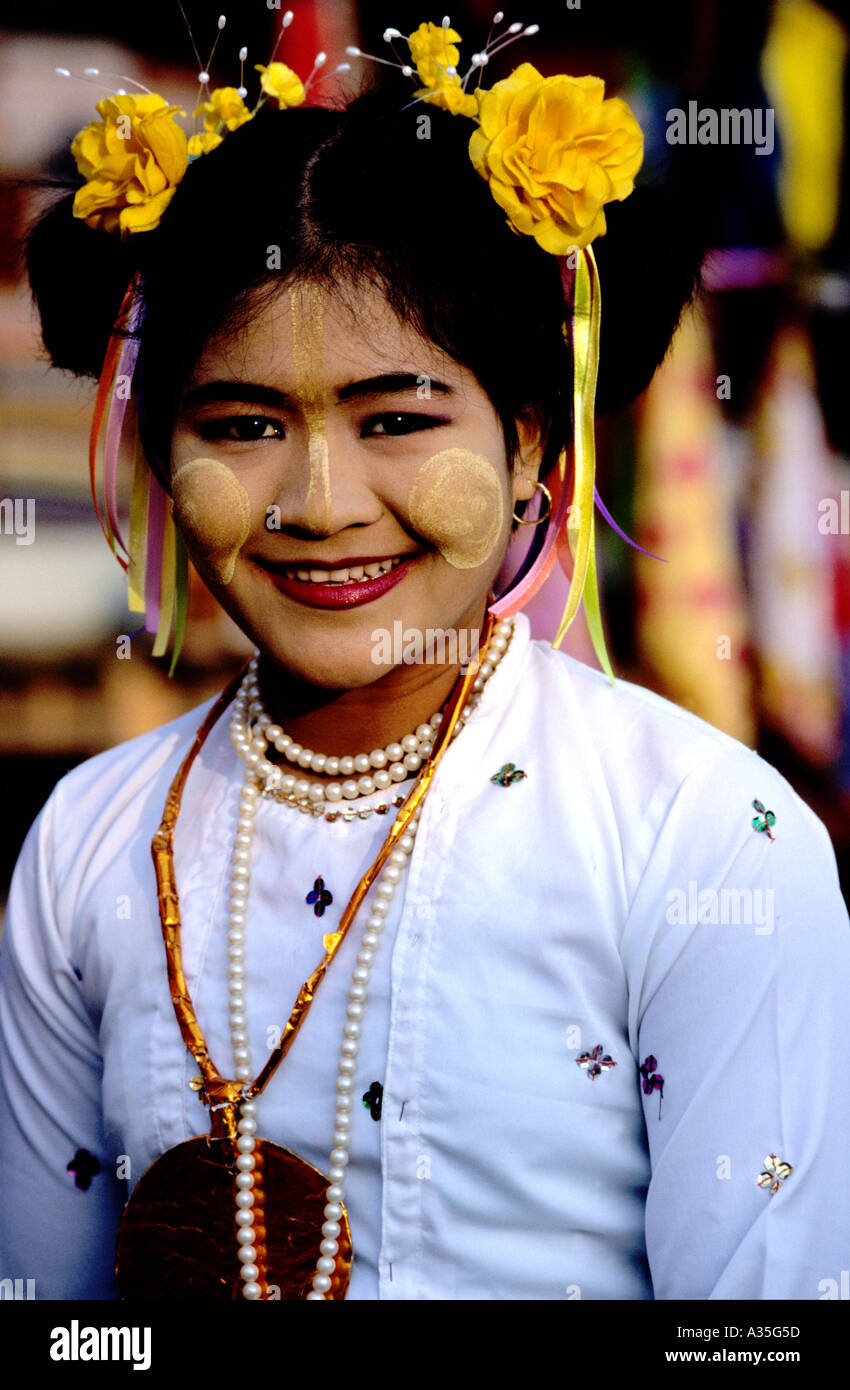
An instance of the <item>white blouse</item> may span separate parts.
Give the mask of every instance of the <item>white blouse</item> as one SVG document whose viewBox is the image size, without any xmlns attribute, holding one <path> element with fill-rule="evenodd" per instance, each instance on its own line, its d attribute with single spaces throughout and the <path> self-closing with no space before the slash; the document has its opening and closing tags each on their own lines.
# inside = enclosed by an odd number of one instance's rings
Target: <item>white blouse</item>
<svg viewBox="0 0 850 1390">
<path fill-rule="evenodd" d="M 522 613 L 508 652 L 437 772 L 372 975 L 359 1062 L 346 1197 L 355 1255 L 349 1299 L 821 1299 L 840 1280 L 850 1246 L 850 1092 L 841 1075 L 850 1040 L 850 931 L 825 828 L 774 769 L 741 744 L 645 689 L 603 675 L 531 638 Z M 113 1270 L 117 1226 L 128 1191 L 162 1152 L 209 1128 L 170 1002 L 149 846 L 172 778 L 204 714 L 201 710 L 85 763 L 61 780 L 29 835 L 13 880 L 0 966 L 0 1278 L 35 1278 L 37 1298 L 116 1298 Z M 258 1072 L 346 902 L 388 831 L 391 815 L 329 823 L 264 799 L 257 816 L 246 943 L 252 1063 Z M 230 856 L 243 766 L 229 744 L 226 714 L 210 735 L 189 777 L 174 847 L 187 979 L 213 1059 L 230 1074 L 226 938 Z M 341 1022 L 368 898 L 328 974 L 296 1042 L 259 1101 L 259 1133 L 327 1170 Z M 319 877 L 332 898 L 321 917 L 306 899 Z M 359 1098 L 383 1090 L 380 1121 Z M 507 763 L 525 776 L 492 780 Z"/>
</svg>

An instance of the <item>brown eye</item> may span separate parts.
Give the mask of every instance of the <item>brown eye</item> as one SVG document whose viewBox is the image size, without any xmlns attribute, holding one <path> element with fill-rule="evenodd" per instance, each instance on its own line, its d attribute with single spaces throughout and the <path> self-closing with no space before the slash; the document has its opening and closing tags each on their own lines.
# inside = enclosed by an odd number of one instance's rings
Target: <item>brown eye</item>
<svg viewBox="0 0 850 1390">
<path fill-rule="evenodd" d="M 236 416 L 217 419 L 206 422 L 200 431 L 202 437 L 212 440 L 229 440 L 235 442 L 251 442 L 263 439 L 283 437 L 283 428 L 279 421 L 268 417 L 241 414 Z"/>
<path fill-rule="evenodd" d="M 361 437 L 376 436 L 401 436 L 423 430 L 434 428 L 445 422 L 441 419 L 430 415 L 402 412 L 390 412 L 371 417 L 364 424 Z"/>
<path fill-rule="evenodd" d="M 276 422 L 266 417 L 241 416 L 235 418 L 232 422 L 233 437 L 241 441 L 247 441 L 270 437 L 279 437 L 281 431 Z"/>
</svg>

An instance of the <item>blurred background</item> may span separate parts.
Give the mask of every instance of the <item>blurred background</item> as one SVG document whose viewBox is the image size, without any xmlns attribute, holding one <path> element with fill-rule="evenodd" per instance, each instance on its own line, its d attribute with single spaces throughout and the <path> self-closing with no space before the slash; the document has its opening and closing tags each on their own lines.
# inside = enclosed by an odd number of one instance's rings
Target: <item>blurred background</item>
<svg viewBox="0 0 850 1390">
<path fill-rule="evenodd" d="M 845 897 L 850 889 L 850 411 L 850 180 L 846 137 L 850 0 L 674 0 L 622 4 L 609 0 L 547 0 L 529 13 L 506 11 L 505 21 L 537 22 L 541 30 L 491 62 L 486 85 L 528 60 L 544 73 L 597 74 L 631 105 L 646 134 L 646 157 L 638 182 L 670 187 L 702 226 L 707 246 L 702 297 L 684 316 L 670 353 L 637 402 L 598 421 L 598 485 L 610 512 L 634 540 L 667 562 L 643 557 L 598 520 L 597 544 L 608 644 L 617 676 L 656 690 L 759 751 L 782 772 L 825 823 L 835 846 Z M 20 241 L 45 195 L 19 181 L 41 176 L 77 178 L 69 147 L 103 93 L 53 72 L 91 66 L 137 79 L 190 112 L 196 104 L 198 65 L 177 3 L 22 5 L 5 5 L 0 64 L 0 412 L 0 753 L 7 809 L 0 861 L 0 900 L 27 829 L 57 779 L 81 759 L 167 721 L 215 693 L 246 657 L 246 640 L 194 579 L 184 654 L 172 680 L 127 608 L 124 578 L 101 536 L 88 493 L 88 430 L 95 388 L 47 367 L 23 277 Z M 442 20 L 421 4 L 300 0 L 278 57 L 306 77 L 320 48 L 334 67 L 349 44 L 392 57 L 381 35 L 389 24 L 408 34 L 425 19 Z M 248 72 L 269 57 L 281 25 L 282 7 L 244 0 L 231 12 L 212 67 L 212 85 L 238 85 L 237 49 L 249 46 Z M 463 35 L 462 62 L 485 42 L 495 6 L 468 0 L 451 6 L 451 22 Z M 556 574 L 529 610 L 536 636 L 552 638 L 563 603 L 567 579 Z M 707 112 L 754 112 L 751 143 L 699 143 L 712 132 Z M 187 0 L 185 10 L 204 64 L 216 34 L 219 5 Z M 577 621 L 563 648 L 596 665 L 586 631 Z M 691 143 L 669 143 L 678 109 Z M 362 65 L 355 58 L 344 90 L 356 90 Z M 315 89 L 333 101 L 342 78 Z"/>
</svg>

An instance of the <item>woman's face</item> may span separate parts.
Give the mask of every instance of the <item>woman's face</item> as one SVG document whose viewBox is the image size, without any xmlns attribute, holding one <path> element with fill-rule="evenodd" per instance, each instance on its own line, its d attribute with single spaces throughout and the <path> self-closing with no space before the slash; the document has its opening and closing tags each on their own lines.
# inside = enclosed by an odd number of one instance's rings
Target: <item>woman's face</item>
<svg viewBox="0 0 850 1390">
<path fill-rule="evenodd" d="M 172 443 L 172 488 L 176 518 L 193 562 L 218 600 L 265 656 L 310 684 L 342 690 L 368 685 L 393 668 L 377 641 L 399 621 L 404 631 L 420 632 L 481 627 L 488 592 L 506 550 L 515 502 L 530 497 L 541 453 L 533 434 L 522 430 L 523 474 L 510 474 L 499 417 L 474 376 L 400 321 L 374 286 L 358 287 L 352 310 L 333 292 L 300 281 L 275 295 L 237 338 L 210 340 L 183 391 Z"/>
</svg>

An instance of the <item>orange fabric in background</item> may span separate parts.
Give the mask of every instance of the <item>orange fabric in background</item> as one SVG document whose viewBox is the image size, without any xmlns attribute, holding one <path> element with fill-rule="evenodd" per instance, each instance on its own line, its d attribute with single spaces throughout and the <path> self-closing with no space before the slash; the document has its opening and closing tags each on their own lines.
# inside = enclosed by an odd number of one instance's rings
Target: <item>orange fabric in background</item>
<svg viewBox="0 0 850 1390">
<path fill-rule="evenodd" d="M 633 538 L 668 564 L 636 554 L 637 632 L 641 660 L 662 694 L 752 747 L 756 730 L 748 661 L 749 633 L 742 574 L 737 553 L 734 490 L 725 454 L 724 428 L 717 396 L 717 381 L 705 319 L 698 308 L 686 312 L 670 352 L 645 394 L 639 429 Z"/>
</svg>

